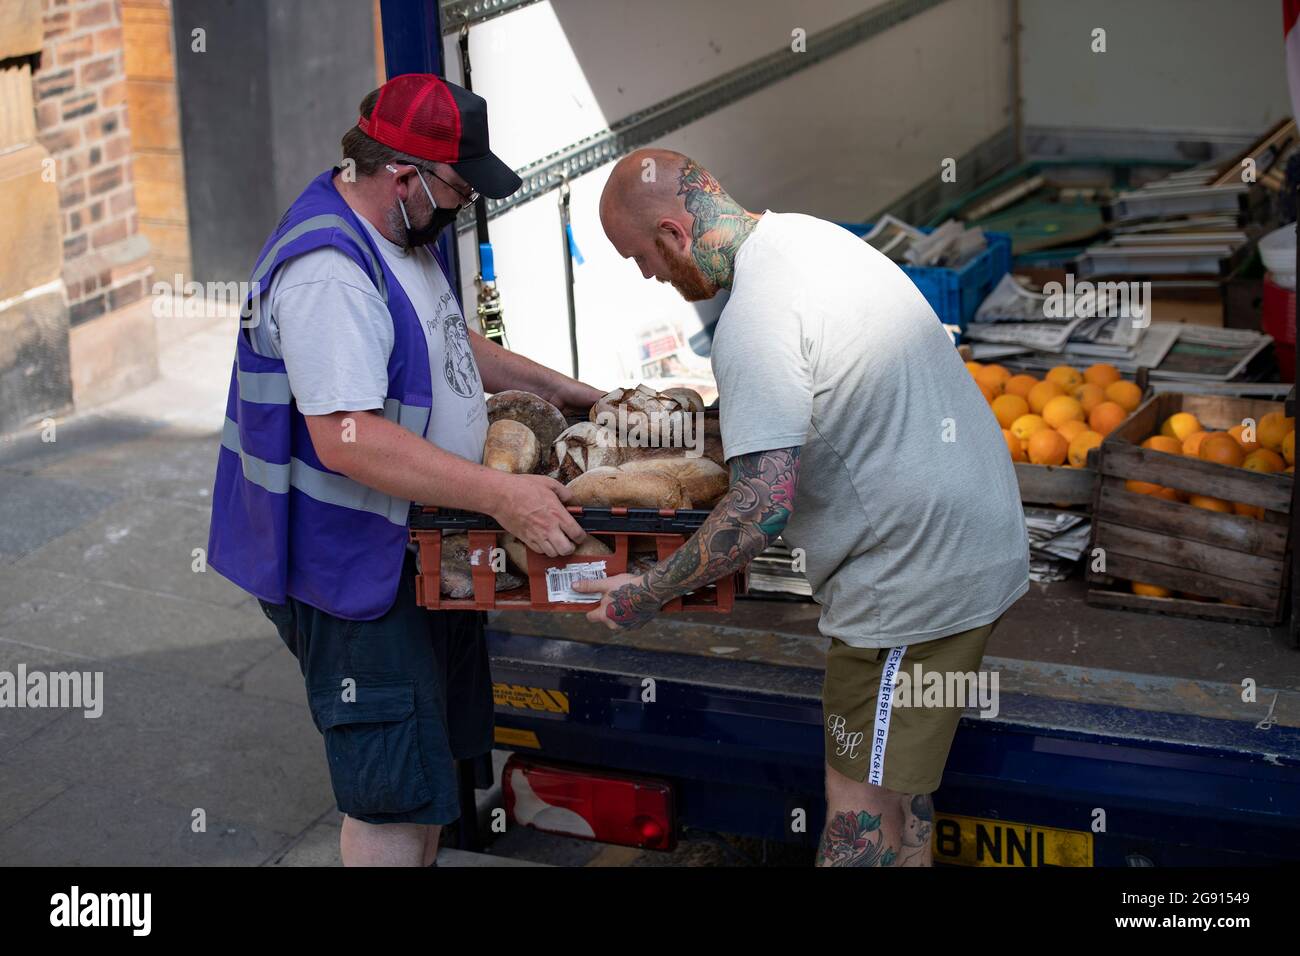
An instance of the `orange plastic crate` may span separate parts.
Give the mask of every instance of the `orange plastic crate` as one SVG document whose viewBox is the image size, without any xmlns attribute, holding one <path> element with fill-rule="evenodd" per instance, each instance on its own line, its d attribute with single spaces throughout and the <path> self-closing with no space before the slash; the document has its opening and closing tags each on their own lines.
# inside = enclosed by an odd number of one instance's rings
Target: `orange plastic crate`
<svg viewBox="0 0 1300 956">
<path fill-rule="evenodd" d="M 546 570 L 602 560 L 606 562 L 606 576 L 612 577 L 626 572 L 633 538 L 654 538 L 658 560 L 662 560 L 680 548 L 690 535 L 682 532 L 607 530 L 611 517 L 615 521 L 629 509 L 601 509 L 603 520 L 601 530 L 592 532 L 612 547 L 614 553 L 607 555 L 572 555 L 552 557 L 528 550 L 528 580 L 525 586 L 502 592 L 495 591 L 495 574 L 487 557 L 504 532 L 498 528 L 447 529 L 411 527 L 411 540 L 418 546 L 421 572 L 415 581 L 417 602 L 427 609 L 524 610 L 551 612 L 590 612 L 596 602 L 552 602 L 547 599 Z M 443 533 L 467 533 L 470 554 L 480 553 L 485 559 L 470 564 L 474 591 L 473 597 L 455 599 L 442 596 L 440 588 L 441 540 Z M 743 569 L 700 590 L 675 599 L 664 606 L 661 613 L 692 611 L 728 613 L 733 609 L 735 597 L 745 592 L 747 576 Z M 569 508 L 582 525 L 584 516 L 581 508 Z M 425 516 L 437 513 L 435 509 L 422 509 Z M 669 511 L 659 513 L 668 519 L 676 513 Z"/>
</svg>

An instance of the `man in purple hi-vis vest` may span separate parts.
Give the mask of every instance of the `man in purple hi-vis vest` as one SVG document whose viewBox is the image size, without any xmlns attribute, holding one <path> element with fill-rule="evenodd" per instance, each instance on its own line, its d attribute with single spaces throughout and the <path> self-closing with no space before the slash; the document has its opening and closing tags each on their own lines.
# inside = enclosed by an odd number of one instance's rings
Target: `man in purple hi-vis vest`
<svg viewBox="0 0 1300 956">
<path fill-rule="evenodd" d="M 468 328 L 452 286 L 429 244 L 479 195 L 502 199 L 520 187 L 520 179 L 490 151 L 485 100 L 431 74 L 395 77 L 363 100 L 357 125 L 343 136 L 343 164 L 316 177 L 290 207 L 258 257 L 238 339 L 216 475 L 208 554 L 211 567 L 254 595 L 301 666 L 313 721 L 323 735 L 335 799 L 344 816 L 340 847 L 345 865 L 433 865 L 441 826 L 459 817 L 455 761 L 487 755 L 493 745 L 493 704 L 481 613 L 426 611 L 414 602 L 415 555 L 408 543 L 407 514 L 412 501 L 487 513 L 531 548 L 549 555 L 570 554 L 585 535 L 564 507 L 565 486 L 544 476 L 507 474 L 481 465 L 487 424 L 484 393 L 522 388 L 568 411 L 585 411 L 604 393 L 503 349 Z"/>
</svg>

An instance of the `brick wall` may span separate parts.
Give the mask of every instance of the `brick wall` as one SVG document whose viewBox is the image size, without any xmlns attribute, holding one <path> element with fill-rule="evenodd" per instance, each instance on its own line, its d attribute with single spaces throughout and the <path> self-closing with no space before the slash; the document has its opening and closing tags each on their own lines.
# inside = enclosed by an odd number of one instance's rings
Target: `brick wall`
<svg viewBox="0 0 1300 956">
<path fill-rule="evenodd" d="M 74 326 L 136 302 L 147 294 L 150 280 L 147 241 L 140 235 L 134 190 L 120 0 L 43 0 L 44 35 L 41 66 L 34 83 L 38 140 L 55 160 L 63 232 L 64 280 L 67 286 L 70 324 Z"/>
</svg>

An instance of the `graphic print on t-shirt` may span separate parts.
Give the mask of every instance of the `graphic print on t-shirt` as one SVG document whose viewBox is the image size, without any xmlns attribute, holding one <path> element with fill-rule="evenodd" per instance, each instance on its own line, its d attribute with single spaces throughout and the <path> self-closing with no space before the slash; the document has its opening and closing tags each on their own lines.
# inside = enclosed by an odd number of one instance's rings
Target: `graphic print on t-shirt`
<svg viewBox="0 0 1300 956">
<path fill-rule="evenodd" d="M 450 388 L 463 397 L 470 397 L 480 390 L 480 382 L 470 346 L 467 326 L 459 311 L 454 309 L 454 295 L 449 291 L 439 297 L 434 322 L 430 324 L 430 333 L 435 332 L 434 323 L 441 327 L 444 343 L 444 376 Z M 448 307 L 453 307 L 449 314 Z"/>
</svg>

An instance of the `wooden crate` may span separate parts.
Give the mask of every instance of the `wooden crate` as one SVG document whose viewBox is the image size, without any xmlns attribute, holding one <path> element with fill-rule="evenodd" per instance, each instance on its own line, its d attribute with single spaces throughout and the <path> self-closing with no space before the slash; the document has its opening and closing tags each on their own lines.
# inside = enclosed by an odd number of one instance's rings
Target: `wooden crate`
<svg viewBox="0 0 1300 956">
<path fill-rule="evenodd" d="M 1088 454 L 1087 465 L 1082 468 L 1059 466 L 1039 465 L 1025 462 L 1015 462 L 1014 467 L 1019 486 L 1022 503 L 1049 506 L 1092 506 L 1097 478 L 1098 449 L 1092 449 Z"/>
<path fill-rule="evenodd" d="M 1087 557 L 1089 581 L 1102 585 L 1135 580 L 1209 598 L 1234 600 L 1236 605 L 1176 598 L 1157 598 L 1097 587 L 1088 590 L 1089 604 L 1266 625 L 1277 624 L 1284 615 L 1285 584 L 1289 570 L 1289 518 L 1292 490 L 1291 475 L 1266 474 L 1139 447 L 1171 415 L 1179 411 L 1193 412 L 1208 430 L 1223 431 L 1249 417 L 1257 421 L 1266 413 L 1284 409 L 1281 403 L 1221 396 L 1167 393 L 1149 399 L 1102 443 L 1091 547 L 1104 549 L 1105 573 L 1093 572 L 1091 552 Z M 1126 480 L 1142 480 L 1183 491 L 1264 508 L 1264 519 L 1216 512 L 1125 490 Z"/>
</svg>

